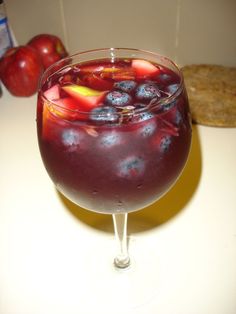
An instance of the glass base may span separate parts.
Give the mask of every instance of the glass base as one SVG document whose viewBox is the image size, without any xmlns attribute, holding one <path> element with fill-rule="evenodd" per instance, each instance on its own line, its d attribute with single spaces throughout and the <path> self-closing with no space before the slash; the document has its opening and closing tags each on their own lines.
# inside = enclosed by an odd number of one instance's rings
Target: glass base
<svg viewBox="0 0 236 314">
<path fill-rule="evenodd" d="M 124 269 L 129 267 L 130 265 L 130 259 L 129 257 L 125 257 L 125 258 L 117 256 L 118 257 L 114 258 L 114 266 L 119 269 Z"/>
<path fill-rule="evenodd" d="M 129 264 L 124 263 L 124 267 L 115 265 L 112 262 L 115 253 L 114 244 L 114 237 L 108 237 L 104 237 L 104 245 L 103 252 L 100 252 L 99 257 L 93 265 L 94 260 L 89 261 L 92 263 L 87 267 L 93 271 L 89 274 L 93 279 L 93 284 L 90 288 L 90 294 L 95 296 L 94 302 L 105 305 L 114 304 L 117 312 L 111 311 L 113 313 L 122 313 L 125 308 L 125 313 L 127 313 L 133 309 L 147 304 L 153 299 L 157 297 L 159 289 L 161 285 L 163 274 L 163 268 L 160 262 L 161 257 L 159 258 L 155 252 L 157 247 L 149 243 L 149 239 L 143 239 L 143 234 L 139 237 L 131 236 L 129 238 L 129 244 L 130 260 L 126 262 Z"/>
</svg>

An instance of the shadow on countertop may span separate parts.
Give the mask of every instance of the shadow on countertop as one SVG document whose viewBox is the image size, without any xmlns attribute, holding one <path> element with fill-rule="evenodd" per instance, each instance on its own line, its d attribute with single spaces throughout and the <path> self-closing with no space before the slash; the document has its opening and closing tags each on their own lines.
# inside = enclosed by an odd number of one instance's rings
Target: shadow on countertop
<svg viewBox="0 0 236 314">
<path fill-rule="evenodd" d="M 188 161 L 182 174 L 174 186 L 159 200 L 146 208 L 136 212 L 129 213 L 129 220 L 128 227 L 129 231 L 137 233 L 148 231 L 166 223 L 171 220 L 184 210 L 196 191 L 201 177 L 202 167 L 201 148 L 197 126 L 193 124 L 192 145 Z M 59 191 L 58 193 L 59 197 L 66 209 L 76 218 L 81 222 L 87 225 L 100 231 L 113 233 L 113 229 L 112 220 L 110 215 L 94 213 L 84 209 L 76 205 L 63 196 Z"/>
</svg>

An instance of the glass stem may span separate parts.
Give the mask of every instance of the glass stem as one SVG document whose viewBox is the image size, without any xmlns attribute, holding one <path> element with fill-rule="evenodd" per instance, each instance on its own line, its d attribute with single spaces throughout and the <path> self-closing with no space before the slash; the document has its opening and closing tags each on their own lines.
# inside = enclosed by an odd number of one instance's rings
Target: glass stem
<svg viewBox="0 0 236 314">
<path fill-rule="evenodd" d="M 119 253 L 117 255 L 114 260 L 114 263 L 115 267 L 120 268 L 125 268 L 129 266 L 130 264 L 130 260 L 128 252 L 127 233 L 127 224 L 128 214 L 126 213 L 121 213 L 117 214 L 112 214 L 114 227 L 115 234 L 116 240 L 118 244 L 119 249 Z"/>
</svg>

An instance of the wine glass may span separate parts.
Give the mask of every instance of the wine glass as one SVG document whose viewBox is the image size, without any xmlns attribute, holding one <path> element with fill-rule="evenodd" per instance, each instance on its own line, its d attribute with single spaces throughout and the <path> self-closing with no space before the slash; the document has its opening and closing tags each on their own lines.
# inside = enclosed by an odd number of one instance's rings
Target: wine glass
<svg viewBox="0 0 236 314">
<path fill-rule="evenodd" d="M 187 160 L 191 142 L 191 122 L 187 97 L 182 74 L 174 62 L 163 56 L 151 52 L 126 48 L 107 48 L 81 52 L 61 60 L 46 70 L 42 77 L 39 89 L 37 111 L 37 126 L 39 147 L 44 164 L 48 173 L 58 190 L 66 197 L 83 208 L 100 213 L 112 215 L 119 250 L 114 260 L 114 266 L 120 270 L 131 266 L 127 245 L 127 213 L 144 208 L 157 200 L 167 192 L 176 181 L 183 169 Z"/>
</svg>

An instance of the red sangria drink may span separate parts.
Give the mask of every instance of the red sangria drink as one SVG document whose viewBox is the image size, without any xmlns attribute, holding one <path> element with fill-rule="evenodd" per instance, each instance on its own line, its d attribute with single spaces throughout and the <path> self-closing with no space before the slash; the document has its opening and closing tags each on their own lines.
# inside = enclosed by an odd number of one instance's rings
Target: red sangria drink
<svg viewBox="0 0 236 314">
<path fill-rule="evenodd" d="M 43 161 L 48 173 L 58 190 L 73 202 L 89 210 L 113 215 L 116 234 L 123 239 L 127 218 L 127 213 L 141 209 L 156 201 L 174 184 L 184 167 L 188 156 L 191 140 L 191 123 L 187 97 L 182 76 L 176 65 L 167 58 L 148 52 L 132 49 L 117 49 L 113 48 L 83 52 L 60 61 L 52 66 L 44 73 L 38 95 L 37 122 L 39 147 Z M 115 261 L 117 267 L 126 267 L 129 263 L 126 244 L 122 244 L 120 254 Z"/>
</svg>

